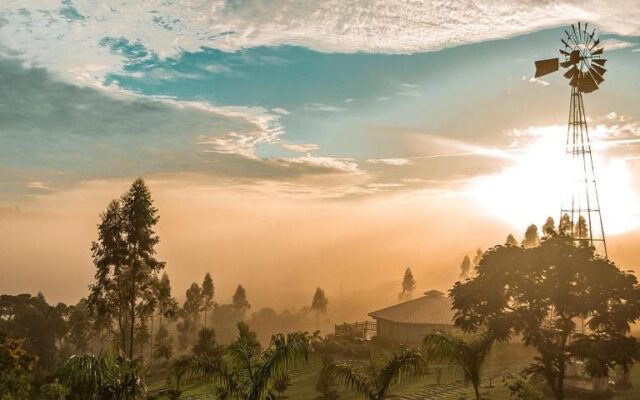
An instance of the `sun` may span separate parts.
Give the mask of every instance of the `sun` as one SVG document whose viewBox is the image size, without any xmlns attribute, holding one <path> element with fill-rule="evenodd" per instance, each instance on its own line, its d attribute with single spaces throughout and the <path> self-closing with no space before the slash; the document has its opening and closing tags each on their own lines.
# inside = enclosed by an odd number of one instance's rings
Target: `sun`
<svg viewBox="0 0 640 400">
<path fill-rule="evenodd" d="M 541 225 L 549 215 L 558 221 L 562 204 L 572 189 L 572 182 L 576 181 L 573 172 L 574 168 L 565 152 L 566 126 L 553 125 L 542 127 L 533 127 L 513 133 L 514 139 L 514 146 L 503 152 L 508 163 L 500 172 L 475 178 L 470 181 L 466 193 L 482 211 L 505 222 L 514 228 L 523 231 L 530 223 Z M 595 172 L 605 234 L 612 235 L 624 233 L 640 227 L 639 197 L 633 186 L 633 177 L 632 170 L 624 159 L 610 156 L 604 143 L 597 140 L 605 134 L 597 126 L 591 134 L 593 141 Z"/>
</svg>

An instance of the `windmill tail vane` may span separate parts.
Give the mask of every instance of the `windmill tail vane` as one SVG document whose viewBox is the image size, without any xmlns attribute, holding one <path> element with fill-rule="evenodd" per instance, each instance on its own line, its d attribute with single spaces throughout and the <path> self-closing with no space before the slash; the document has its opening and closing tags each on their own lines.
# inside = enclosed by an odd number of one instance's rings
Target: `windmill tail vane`
<svg viewBox="0 0 640 400">
<path fill-rule="evenodd" d="M 563 69 L 563 75 L 569 82 L 571 89 L 566 146 L 566 152 L 569 163 L 571 182 L 561 208 L 560 219 L 560 229 L 572 237 L 576 242 L 594 247 L 598 253 L 607 257 L 607 251 L 592 153 L 583 98 L 583 94 L 593 92 L 599 88 L 604 81 L 606 59 L 602 58 L 604 49 L 595 29 L 586 23 L 579 22 L 577 26 L 572 24 L 570 29 L 565 29 L 561 40 L 560 57 L 540 60 L 535 62 L 535 79 Z"/>
</svg>

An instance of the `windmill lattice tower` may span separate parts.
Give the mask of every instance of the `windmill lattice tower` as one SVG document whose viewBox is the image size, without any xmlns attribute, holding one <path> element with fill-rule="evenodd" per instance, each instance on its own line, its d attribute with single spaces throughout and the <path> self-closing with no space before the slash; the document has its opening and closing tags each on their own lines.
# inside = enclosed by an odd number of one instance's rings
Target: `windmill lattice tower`
<svg viewBox="0 0 640 400">
<path fill-rule="evenodd" d="M 604 67 L 606 60 L 602 58 L 603 50 L 594 28 L 589 34 L 587 23 L 578 23 L 577 27 L 571 24 L 571 33 L 565 29 L 566 38 L 561 39 L 563 46 L 559 52 L 565 57 L 562 63 L 558 58 L 535 61 L 537 78 L 555 71 L 562 67 L 566 69 L 564 76 L 568 79 L 571 90 L 566 146 L 569 186 L 561 208 L 559 229 L 572 237 L 576 242 L 594 247 L 598 253 L 607 257 L 607 250 L 596 181 L 591 147 L 583 99 L 583 94 L 597 90 L 604 80 L 603 76 L 606 71 Z"/>
</svg>

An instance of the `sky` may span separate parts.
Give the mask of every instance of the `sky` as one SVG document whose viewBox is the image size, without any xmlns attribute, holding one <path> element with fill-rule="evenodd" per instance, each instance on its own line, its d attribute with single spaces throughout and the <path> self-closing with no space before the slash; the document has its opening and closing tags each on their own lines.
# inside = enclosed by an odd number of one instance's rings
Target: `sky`
<svg viewBox="0 0 640 400">
<path fill-rule="evenodd" d="M 503 242 L 509 232 L 521 237 L 527 225 L 559 214 L 562 166 L 570 89 L 560 72 L 534 80 L 534 60 L 557 57 L 565 27 L 582 19 L 601 31 L 608 71 L 601 89 L 585 96 L 610 258 L 627 268 L 635 267 L 640 251 L 634 249 L 640 234 L 640 110 L 640 3 L 620 0 L 615 7 L 599 1 L 309 1 L 152 1 L 27 0 L 0 5 L 0 235 L 0 292 L 44 292 L 51 300 L 73 302 L 85 295 L 93 274 L 89 248 L 101 211 L 139 175 L 147 180 L 160 213 L 158 250 L 179 294 L 210 270 L 223 303 L 242 282 L 256 306 L 297 307 L 309 301 L 316 286 L 325 287 L 331 303 L 381 307 L 396 299 L 404 269 L 412 267 L 420 290 L 447 289 L 457 277 L 461 257 Z"/>
</svg>

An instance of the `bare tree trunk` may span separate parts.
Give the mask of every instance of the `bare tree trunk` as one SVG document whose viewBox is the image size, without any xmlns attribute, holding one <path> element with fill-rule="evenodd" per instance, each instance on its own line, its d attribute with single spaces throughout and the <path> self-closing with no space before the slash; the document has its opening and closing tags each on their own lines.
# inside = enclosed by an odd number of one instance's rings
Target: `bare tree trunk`
<svg viewBox="0 0 640 400">
<path fill-rule="evenodd" d="M 153 357 L 154 331 L 154 315 L 152 312 L 151 317 L 150 337 L 150 355 L 149 359 L 150 361 L 150 365 L 153 361 Z"/>
<path fill-rule="evenodd" d="M 134 347 L 134 336 L 135 314 L 135 284 L 136 272 L 135 268 L 132 268 L 131 296 L 130 301 L 131 314 L 130 317 L 130 332 L 129 336 L 130 340 L 129 353 L 129 357 L 132 361 L 133 357 Z"/>
</svg>

